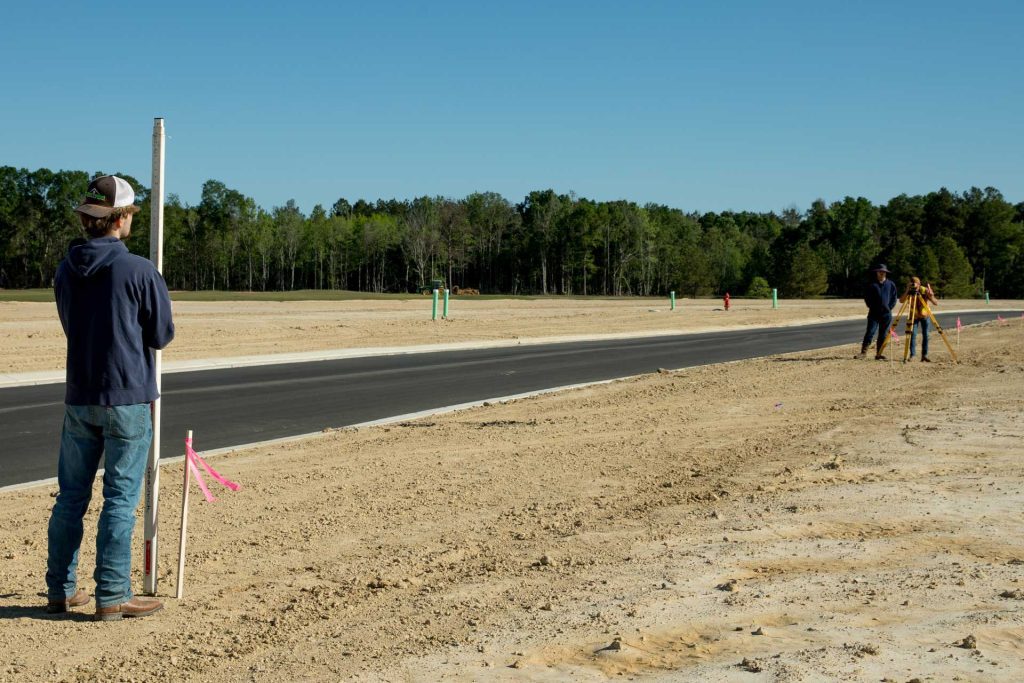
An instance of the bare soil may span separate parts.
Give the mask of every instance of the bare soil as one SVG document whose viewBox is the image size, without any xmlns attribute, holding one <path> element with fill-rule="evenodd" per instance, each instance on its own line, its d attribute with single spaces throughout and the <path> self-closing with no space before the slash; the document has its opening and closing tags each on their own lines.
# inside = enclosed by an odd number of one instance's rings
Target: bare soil
<svg viewBox="0 0 1024 683">
<path fill-rule="evenodd" d="M 184 680 L 207 681 L 596 681 L 609 680 L 730 681 L 911 680 L 1020 681 L 1024 653 L 1024 410 L 1024 328 L 992 323 L 964 329 L 960 365 L 953 365 L 937 342 L 934 364 L 897 364 L 853 359 L 853 346 L 663 373 L 374 428 L 332 431 L 306 441 L 250 449 L 215 458 L 211 464 L 244 486 L 240 492 L 219 491 L 215 504 L 191 499 L 186 593 L 182 601 L 173 600 L 182 465 L 162 467 L 160 575 L 166 611 L 142 620 L 94 624 L 91 606 L 64 617 L 45 614 L 46 527 L 54 486 L 0 495 L 0 681 Z M 100 498 L 98 488 L 82 548 L 80 585 L 91 592 L 92 542 Z M 182 337 L 197 336 L 178 310 Z M 304 315 L 337 315 L 315 305 Z M 238 322 L 224 306 L 224 327 Z"/>
</svg>

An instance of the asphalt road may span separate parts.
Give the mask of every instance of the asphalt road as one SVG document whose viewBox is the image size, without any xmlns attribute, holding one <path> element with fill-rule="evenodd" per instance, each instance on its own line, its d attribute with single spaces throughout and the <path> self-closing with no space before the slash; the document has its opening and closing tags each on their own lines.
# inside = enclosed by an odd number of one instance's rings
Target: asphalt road
<svg viewBox="0 0 1024 683">
<path fill-rule="evenodd" d="M 385 356 L 167 374 L 163 376 L 162 457 L 181 455 L 185 430 L 194 429 L 197 447 L 205 450 L 312 432 L 440 407 L 555 387 L 653 372 L 660 368 L 678 368 L 856 343 L 863 336 L 864 324 L 861 320 L 791 327 L 463 351 Z M 0 389 L 0 487 L 55 477 L 63 402 L 63 383 Z M 994 320 L 997 313 L 1012 315 L 1017 312 L 959 313 L 963 324 Z M 955 315 L 938 316 L 948 335 L 955 338 Z M 937 334 L 932 330 L 933 355 L 944 358 L 948 354 Z"/>
</svg>

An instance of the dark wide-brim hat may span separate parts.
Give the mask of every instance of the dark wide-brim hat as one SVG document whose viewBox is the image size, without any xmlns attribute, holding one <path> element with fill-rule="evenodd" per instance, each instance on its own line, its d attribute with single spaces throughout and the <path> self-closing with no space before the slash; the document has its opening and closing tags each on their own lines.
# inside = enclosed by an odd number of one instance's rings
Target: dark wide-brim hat
<svg viewBox="0 0 1024 683">
<path fill-rule="evenodd" d="M 135 200 L 135 194 L 130 184 L 120 177 L 107 175 L 99 177 L 91 181 L 82 204 L 77 207 L 74 211 L 98 218 L 106 217 L 116 209 L 133 205 Z"/>
<path fill-rule="evenodd" d="M 878 272 L 891 273 L 887 267 L 885 263 L 880 263 L 871 268 L 872 272 Z"/>
</svg>

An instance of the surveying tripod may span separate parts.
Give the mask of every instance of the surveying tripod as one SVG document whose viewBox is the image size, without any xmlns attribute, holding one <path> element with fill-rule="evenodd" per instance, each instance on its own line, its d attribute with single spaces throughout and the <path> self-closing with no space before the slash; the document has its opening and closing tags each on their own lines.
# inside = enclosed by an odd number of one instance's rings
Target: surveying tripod
<svg viewBox="0 0 1024 683">
<path fill-rule="evenodd" d="M 950 353 L 955 364 L 959 361 L 941 326 L 928 306 L 923 293 L 919 290 L 909 294 L 907 300 L 903 302 L 891 326 L 890 334 L 886 335 L 881 348 L 878 353 L 880 354 L 884 352 L 885 347 L 896 330 L 900 319 L 907 310 L 907 318 L 905 332 L 907 341 L 904 347 L 904 362 L 908 361 L 911 350 L 911 339 L 915 322 L 920 317 L 915 317 L 919 309 L 919 303 L 924 316 L 929 317 Z M 922 328 L 922 345 L 924 332 Z"/>
</svg>

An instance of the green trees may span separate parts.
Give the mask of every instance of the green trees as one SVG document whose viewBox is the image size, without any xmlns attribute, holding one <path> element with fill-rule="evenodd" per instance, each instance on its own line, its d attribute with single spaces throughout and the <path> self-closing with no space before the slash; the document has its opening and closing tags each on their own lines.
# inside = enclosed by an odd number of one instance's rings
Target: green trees
<svg viewBox="0 0 1024 683">
<path fill-rule="evenodd" d="M 1015 207 L 1003 199 L 999 191 L 990 187 L 983 191 L 975 187 L 963 194 L 963 228 L 959 242 L 963 247 L 978 279 L 980 291 L 989 290 L 996 296 L 1009 296 L 1016 284 L 1019 292 L 1020 284 L 1014 282 L 1013 274 L 1018 269 L 1022 243 L 1022 225 L 1014 222 Z"/>
<path fill-rule="evenodd" d="M 463 280 L 463 285 L 490 292 L 495 291 L 501 276 L 496 270 L 501 256 L 507 249 L 508 237 L 519 221 L 519 215 L 511 204 L 500 195 L 492 192 L 470 194 L 464 201 L 471 253 L 469 259 L 476 276 L 472 281 Z"/>
<path fill-rule="evenodd" d="M 10 167 L 0 167 L 0 191 L 4 195 L 0 200 L 0 287 L 28 287 L 50 286 L 57 265 L 69 241 L 80 235 L 79 223 L 72 209 L 81 201 L 90 179 L 84 172 L 41 169 L 31 172 Z"/>
<path fill-rule="evenodd" d="M 402 237 L 398 221 L 394 216 L 376 213 L 356 219 L 355 234 L 361 235 L 361 253 L 367 274 L 368 290 L 380 293 L 386 291 L 388 258 L 392 251 L 401 244 Z"/>
<path fill-rule="evenodd" d="M 975 187 L 958 196 L 943 188 L 924 197 L 898 196 L 881 209 L 880 221 L 883 238 L 883 255 L 892 270 L 905 275 L 916 274 L 925 279 L 936 278 L 951 290 L 940 289 L 940 294 L 951 296 L 979 295 L 988 289 L 995 296 L 1019 296 L 1023 290 L 1015 272 L 1019 268 L 1024 240 L 1024 226 L 1015 222 L 1016 210 L 995 188 L 980 189 Z"/>
<path fill-rule="evenodd" d="M 175 289 L 287 290 L 300 288 L 347 289 L 380 292 L 412 291 L 438 277 L 449 286 L 472 287 L 486 293 L 653 295 L 673 291 L 688 296 L 721 295 L 726 291 L 766 297 L 775 286 L 783 296 L 860 296 L 870 263 L 884 260 L 899 280 L 916 274 L 935 285 L 940 296 L 1024 296 L 1024 202 L 1012 205 L 995 188 L 972 188 L 960 194 L 942 188 L 923 196 L 898 195 L 879 207 L 864 198 L 847 196 L 836 202 L 815 201 L 804 213 L 792 206 L 780 212 L 728 212 L 691 213 L 659 204 L 640 205 L 626 200 L 597 201 L 548 189 L 531 192 L 518 205 L 493 192 L 476 192 L 462 199 L 424 196 L 407 201 L 338 198 L 332 205 L 315 205 L 307 215 L 293 200 L 267 212 L 249 196 L 211 179 L 203 185 L 199 204 L 191 206 L 172 194 L 165 204 L 165 279 Z M 0 166 L 0 287 L 47 287 L 69 241 L 81 235 L 73 209 L 84 193 L 90 175 L 80 171 L 27 170 Z M 148 255 L 149 200 L 146 188 L 130 177 L 142 207 L 128 244 L 135 253 Z"/>
<path fill-rule="evenodd" d="M 427 280 L 435 277 L 434 263 L 440 236 L 439 231 L 440 216 L 438 202 L 432 198 L 424 196 L 413 200 L 405 217 L 405 228 L 401 243 L 403 252 L 407 260 L 413 265 L 417 276 L 416 285 L 421 287 L 427 284 Z"/>
<path fill-rule="evenodd" d="M 848 196 L 841 201 L 832 204 L 828 209 L 827 231 L 823 246 L 819 251 L 826 265 L 831 288 L 837 292 L 849 292 L 858 289 L 863 278 L 863 273 L 870 267 L 872 259 L 879 253 L 879 210 L 864 197 L 853 198 Z"/>
<path fill-rule="evenodd" d="M 559 244 L 558 255 L 560 262 L 560 292 L 567 294 L 592 294 L 594 289 L 593 276 L 599 270 L 596 261 L 596 251 L 600 243 L 599 230 L 601 216 L 596 203 L 586 199 L 573 200 L 561 215 L 559 229 Z"/>
<path fill-rule="evenodd" d="M 752 298 L 768 298 L 772 296 L 772 289 L 766 279 L 760 276 L 755 276 L 752 280 L 745 296 Z"/>
<path fill-rule="evenodd" d="M 735 292 L 745 288 L 744 271 L 753 249 L 753 238 L 740 230 L 732 214 L 717 215 L 713 213 L 707 213 L 700 220 L 703 232 L 700 242 L 706 265 L 705 276 L 714 293 Z"/>
<path fill-rule="evenodd" d="M 530 248 L 539 267 L 539 281 L 541 294 L 548 294 L 548 268 L 552 245 L 556 242 L 556 228 L 558 216 L 563 204 L 553 190 L 548 190 L 531 192 L 526 198 L 520 209 L 523 225 L 530 244 Z"/>
<path fill-rule="evenodd" d="M 973 276 L 973 270 L 968 259 L 962 250 L 951 237 L 944 235 L 936 239 L 934 251 L 938 268 L 938 276 L 935 280 L 938 292 L 948 297 L 967 297 L 976 293 L 972 284 Z M 926 276 L 921 276 L 925 281 L 929 281 Z"/>
<path fill-rule="evenodd" d="M 663 205 L 649 204 L 644 207 L 654 236 L 655 251 L 653 255 L 656 272 L 655 290 L 659 292 L 673 291 L 694 296 L 700 293 L 707 279 L 708 267 L 706 258 L 699 245 L 702 233 L 701 225 L 695 217 Z"/>
<path fill-rule="evenodd" d="M 825 293 L 828 285 L 828 272 L 822 258 L 806 242 L 797 246 L 795 250 L 783 284 L 783 290 L 788 298 L 808 298 L 820 296 Z"/>
</svg>

